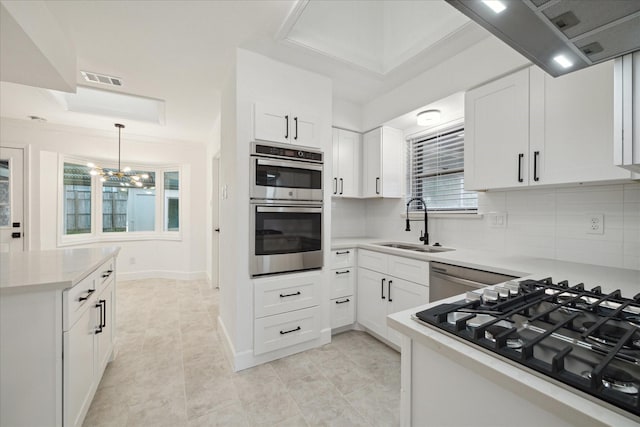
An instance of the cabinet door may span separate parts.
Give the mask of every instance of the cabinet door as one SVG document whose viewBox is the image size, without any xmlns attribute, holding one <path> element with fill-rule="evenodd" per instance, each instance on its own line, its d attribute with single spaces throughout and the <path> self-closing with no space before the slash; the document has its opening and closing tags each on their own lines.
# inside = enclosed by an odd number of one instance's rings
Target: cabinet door
<svg viewBox="0 0 640 427">
<path fill-rule="evenodd" d="M 529 69 L 525 69 L 508 76 L 467 92 L 465 96 L 465 107 L 464 182 L 466 190 L 476 190 L 524 186 L 528 184 L 529 134 Z"/>
<path fill-rule="evenodd" d="M 284 143 L 292 142 L 292 136 L 290 130 L 290 125 L 293 120 L 289 113 L 288 108 L 274 104 L 254 103 L 254 139 L 259 140 L 270 141 Z"/>
<path fill-rule="evenodd" d="M 389 277 L 386 286 L 388 305 L 387 314 L 390 314 L 405 310 L 428 303 L 428 287 L 404 280 L 393 277 Z M 399 346 L 401 345 L 401 334 L 389 327 L 387 337 L 393 343 Z"/>
<path fill-rule="evenodd" d="M 289 115 L 290 136 L 289 141 L 294 144 L 312 147 L 319 147 L 318 134 L 318 120 L 316 115 L 302 111 L 295 111 Z"/>
<path fill-rule="evenodd" d="M 403 170 L 403 165 L 404 155 L 406 151 L 404 146 L 403 131 L 385 126 L 382 129 L 381 160 L 381 177 L 380 190 L 382 197 L 392 198 L 402 196 L 402 186 L 404 177 Z"/>
<path fill-rule="evenodd" d="M 381 336 L 386 338 L 387 334 L 386 318 L 387 308 L 387 286 L 385 276 L 381 274 L 367 269 L 359 268 L 358 273 L 357 312 L 357 319 L 360 324 Z"/>
<path fill-rule="evenodd" d="M 359 133 L 343 130 L 339 130 L 338 159 L 339 162 L 338 167 L 339 172 L 338 179 L 338 195 L 345 197 L 359 197 L 360 193 L 360 158 L 361 136 Z"/>
<path fill-rule="evenodd" d="M 381 165 L 381 148 L 382 140 L 381 129 L 376 129 L 364 134 L 362 150 L 363 148 L 362 187 L 362 197 L 381 197 L 382 180 Z"/>
<path fill-rule="evenodd" d="M 531 95 L 530 185 L 572 183 L 621 179 L 631 178 L 629 172 L 615 166 L 613 159 L 613 109 L 613 65 L 610 61 L 556 78 L 551 77 L 537 67 L 531 68 Z"/>
<path fill-rule="evenodd" d="M 94 354 L 95 332 L 97 324 L 97 310 L 94 308 L 96 297 L 88 301 L 90 305 L 71 328 L 63 334 L 63 348 L 64 353 L 63 362 L 63 417 L 65 426 L 80 426 L 91 402 L 95 373 L 94 364 L 95 358 Z"/>
<path fill-rule="evenodd" d="M 115 311 L 114 303 L 115 299 L 115 295 L 114 291 L 115 287 L 113 280 L 98 296 L 95 305 L 100 318 L 97 319 L 98 329 L 96 332 L 96 376 L 98 382 L 110 358 L 113 348 L 115 328 L 114 329 Z"/>
<path fill-rule="evenodd" d="M 340 130 L 333 127 L 332 132 L 332 189 L 331 187 L 332 196 L 334 197 L 338 196 L 339 184 L 338 180 L 340 172 L 340 165 L 339 160 L 340 150 L 339 148 Z"/>
</svg>

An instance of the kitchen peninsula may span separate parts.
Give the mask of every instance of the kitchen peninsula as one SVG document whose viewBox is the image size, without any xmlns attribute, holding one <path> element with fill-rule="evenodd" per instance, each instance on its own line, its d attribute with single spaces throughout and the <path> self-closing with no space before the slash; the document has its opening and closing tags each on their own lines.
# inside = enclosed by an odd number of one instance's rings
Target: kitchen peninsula
<svg viewBox="0 0 640 427">
<path fill-rule="evenodd" d="M 120 247 L 106 247 L 8 253 L 0 254 L 0 378 L 2 378 L 0 396 L 0 425 L 72 426 L 81 425 L 97 388 L 107 363 L 113 358 L 115 335 L 116 258 Z"/>
</svg>

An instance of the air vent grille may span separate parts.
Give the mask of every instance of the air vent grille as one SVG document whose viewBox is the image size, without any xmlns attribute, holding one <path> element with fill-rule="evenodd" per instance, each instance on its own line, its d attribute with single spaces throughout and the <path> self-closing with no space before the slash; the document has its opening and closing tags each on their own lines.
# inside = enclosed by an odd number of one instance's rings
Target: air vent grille
<svg viewBox="0 0 640 427">
<path fill-rule="evenodd" d="M 115 77 L 97 73 L 93 72 L 84 71 L 80 71 L 86 81 L 94 83 L 98 83 L 113 86 L 122 86 L 122 79 L 118 77 Z"/>
</svg>

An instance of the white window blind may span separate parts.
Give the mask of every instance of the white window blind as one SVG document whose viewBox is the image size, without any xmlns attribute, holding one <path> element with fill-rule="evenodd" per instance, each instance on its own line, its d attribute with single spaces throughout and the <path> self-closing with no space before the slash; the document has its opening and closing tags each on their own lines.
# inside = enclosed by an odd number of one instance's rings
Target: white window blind
<svg viewBox="0 0 640 427">
<path fill-rule="evenodd" d="M 424 199 L 430 211 L 453 211 L 460 212 L 477 210 L 477 192 L 464 191 L 464 126 L 459 125 L 419 136 L 408 140 L 408 186 L 410 193 L 407 200 L 412 197 L 419 197 Z M 411 210 L 421 210 L 419 202 L 411 205 Z"/>
</svg>

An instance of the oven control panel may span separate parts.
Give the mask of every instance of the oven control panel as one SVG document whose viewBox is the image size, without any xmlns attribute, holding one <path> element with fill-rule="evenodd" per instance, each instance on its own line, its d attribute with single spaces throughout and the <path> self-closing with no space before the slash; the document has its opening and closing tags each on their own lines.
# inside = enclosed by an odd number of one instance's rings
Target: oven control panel
<svg viewBox="0 0 640 427">
<path fill-rule="evenodd" d="M 321 152 L 297 149 L 297 147 L 287 148 L 277 146 L 269 145 L 255 144 L 255 154 L 259 154 L 276 157 L 297 159 L 318 162 L 323 162 L 323 155 Z"/>
</svg>

